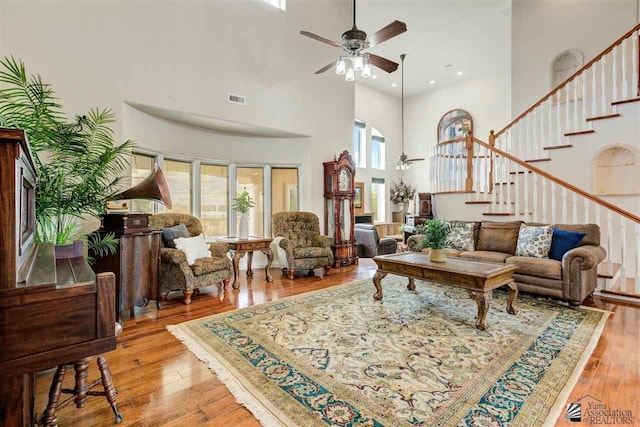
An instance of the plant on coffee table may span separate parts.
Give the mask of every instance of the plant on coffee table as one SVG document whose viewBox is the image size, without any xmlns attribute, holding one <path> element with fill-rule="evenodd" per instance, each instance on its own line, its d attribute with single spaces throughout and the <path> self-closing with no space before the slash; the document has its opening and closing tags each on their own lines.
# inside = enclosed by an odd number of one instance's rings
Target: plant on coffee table
<svg viewBox="0 0 640 427">
<path fill-rule="evenodd" d="M 446 246 L 447 239 L 451 230 L 451 226 L 448 222 L 437 219 L 433 219 L 425 222 L 426 224 L 416 227 L 417 231 L 423 236 L 422 240 L 418 243 L 417 248 L 420 250 L 424 248 L 430 248 L 431 250 L 429 256 L 432 261 L 439 262 L 443 262 L 445 258 L 444 250 Z"/>
</svg>

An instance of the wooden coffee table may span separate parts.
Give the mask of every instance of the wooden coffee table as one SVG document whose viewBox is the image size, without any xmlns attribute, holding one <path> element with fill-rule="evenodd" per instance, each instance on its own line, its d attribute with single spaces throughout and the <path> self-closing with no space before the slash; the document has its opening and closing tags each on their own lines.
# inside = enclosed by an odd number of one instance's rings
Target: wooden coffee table
<svg viewBox="0 0 640 427">
<path fill-rule="evenodd" d="M 478 312 L 476 327 L 481 330 L 487 330 L 486 314 L 488 310 L 492 291 L 503 286 L 508 286 L 507 313 L 516 315 L 517 311 L 514 305 L 518 292 L 518 288 L 512 277 L 516 269 L 514 265 L 475 261 L 453 258 L 447 258 L 446 262 L 442 263 L 431 262 L 425 254 L 414 252 L 407 252 L 373 257 L 378 267 L 373 279 L 376 291 L 373 297 L 376 300 L 382 300 L 383 296 L 382 287 L 382 280 L 388 273 L 409 277 L 408 290 L 415 290 L 415 278 L 453 286 L 468 290 L 470 294 L 477 302 Z"/>
<path fill-rule="evenodd" d="M 273 259 L 273 254 L 269 246 L 273 239 L 264 237 L 250 236 L 246 239 L 241 239 L 237 237 L 217 237 L 216 241 L 227 243 L 231 252 L 233 264 L 234 278 L 232 285 L 233 289 L 238 289 L 240 285 L 238 280 L 239 272 L 239 260 L 248 252 L 247 267 L 247 277 L 253 277 L 252 262 L 254 251 L 259 250 L 267 256 L 268 262 L 265 268 L 265 274 L 267 282 L 273 282 L 270 270 Z"/>
</svg>

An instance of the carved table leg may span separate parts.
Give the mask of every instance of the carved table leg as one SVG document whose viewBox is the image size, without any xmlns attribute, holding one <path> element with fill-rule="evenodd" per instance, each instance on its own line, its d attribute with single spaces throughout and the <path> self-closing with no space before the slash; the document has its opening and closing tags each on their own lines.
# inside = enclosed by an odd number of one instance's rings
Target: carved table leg
<svg viewBox="0 0 640 427">
<path fill-rule="evenodd" d="M 89 362 L 92 358 L 85 358 L 78 361 L 74 363 L 75 375 L 75 390 L 74 388 L 75 399 L 74 400 L 77 408 L 84 408 L 86 403 L 87 395 L 89 388 L 87 381 L 88 371 L 87 373 Z"/>
<path fill-rule="evenodd" d="M 265 273 L 266 279 L 269 283 L 273 282 L 273 278 L 270 273 L 271 265 L 272 267 L 273 257 L 273 253 L 271 249 L 270 248 L 266 248 L 261 250 L 267 257 L 268 262 L 265 268 Z"/>
<path fill-rule="evenodd" d="M 376 293 L 373 295 L 374 300 L 382 300 L 383 296 L 381 281 L 384 277 L 386 277 L 388 273 L 379 271 L 376 271 L 376 272 L 373 278 L 373 282 L 376 289 Z"/>
<path fill-rule="evenodd" d="M 414 278 L 410 277 L 408 280 L 408 282 L 407 289 L 411 291 L 415 291 L 416 287 L 415 285 Z"/>
<path fill-rule="evenodd" d="M 236 251 L 233 256 L 233 266 L 234 276 L 232 284 L 232 288 L 237 289 L 240 287 L 238 278 L 239 276 L 239 264 L 240 260 L 245 254 L 245 252 Z"/>
<path fill-rule="evenodd" d="M 478 315 L 476 323 L 476 328 L 482 330 L 487 330 L 488 326 L 486 320 L 486 316 L 489 309 L 489 304 L 491 297 L 491 293 L 478 292 L 476 296 L 476 300 L 478 309 Z"/>
<path fill-rule="evenodd" d="M 101 378 L 104 390 L 104 393 L 108 401 L 111 406 L 115 416 L 115 422 L 119 424 L 122 420 L 122 415 L 119 413 L 116 401 L 117 390 L 115 388 L 112 382 L 111 374 L 106 360 L 102 354 L 97 359 L 97 363 L 101 374 Z"/>
<path fill-rule="evenodd" d="M 516 282 L 512 282 L 507 285 L 509 289 L 508 290 L 507 311 L 508 313 L 513 315 L 517 314 L 518 310 L 514 305 L 518 294 L 518 288 Z"/>
<path fill-rule="evenodd" d="M 62 384 L 67 367 L 64 365 L 59 365 L 55 373 L 51 385 L 49 393 L 49 399 L 47 407 L 42 416 L 41 422 L 43 426 L 48 427 L 54 424 L 56 420 L 56 411 L 61 391 Z"/>
<path fill-rule="evenodd" d="M 184 298 L 183 302 L 185 305 L 189 305 L 191 303 L 192 299 L 193 291 L 185 291 L 187 290 L 183 291 Z"/>
<path fill-rule="evenodd" d="M 253 277 L 252 263 L 253 255 L 253 251 L 249 251 L 247 254 L 247 277 Z"/>
</svg>

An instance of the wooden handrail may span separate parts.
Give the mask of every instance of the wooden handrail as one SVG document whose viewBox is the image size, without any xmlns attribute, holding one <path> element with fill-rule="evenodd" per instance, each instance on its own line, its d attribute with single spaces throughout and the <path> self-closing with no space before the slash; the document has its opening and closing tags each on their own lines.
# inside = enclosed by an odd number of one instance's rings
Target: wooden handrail
<svg viewBox="0 0 640 427">
<path fill-rule="evenodd" d="M 570 82 L 584 71 L 589 68 L 607 54 L 612 51 L 615 47 L 619 45 L 626 39 L 632 35 L 636 30 L 640 29 L 640 24 L 639 23 L 612 44 L 593 59 L 586 64 L 564 81 L 553 89 L 546 95 L 502 129 L 494 135 L 498 137 L 520 120 L 544 102 L 550 97 L 563 88 Z"/>
<path fill-rule="evenodd" d="M 439 142 L 436 145 L 436 146 L 441 145 L 451 144 L 451 143 L 467 141 L 465 140 L 468 138 L 464 137 L 460 137 L 458 138 L 457 138 L 445 141 Z"/>
<path fill-rule="evenodd" d="M 529 164 L 493 146 L 474 137 L 473 138 L 474 142 L 488 149 L 502 157 L 508 159 L 533 172 L 557 184 L 570 190 L 595 203 L 615 212 L 620 215 L 636 223 L 640 223 L 640 217 L 623 209 L 596 196 L 592 195 L 581 189 L 569 183 L 550 174 L 543 170 Z"/>
</svg>

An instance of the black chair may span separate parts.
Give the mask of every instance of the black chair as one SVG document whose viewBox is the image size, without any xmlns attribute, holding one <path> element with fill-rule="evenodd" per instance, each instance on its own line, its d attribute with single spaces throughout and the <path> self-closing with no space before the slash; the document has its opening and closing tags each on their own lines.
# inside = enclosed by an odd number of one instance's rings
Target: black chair
<svg viewBox="0 0 640 427">
<path fill-rule="evenodd" d="M 377 230 L 374 225 L 368 224 L 354 224 L 355 232 L 356 244 L 362 247 L 362 257 L 369 258 L 379 255 L 391 254 L 397 252 L 397 240 L 393 237 L 387 237 L 380 239 Z"/>
</svg>

